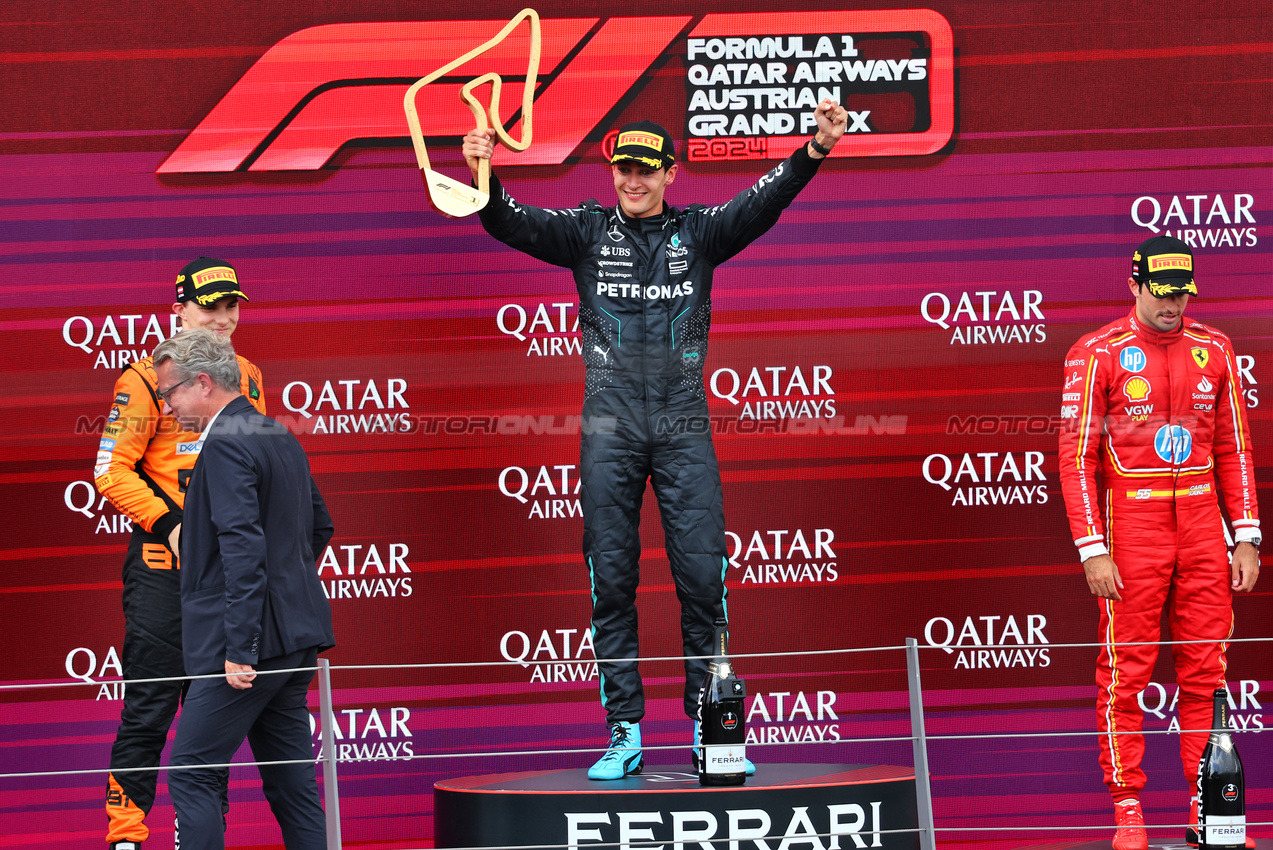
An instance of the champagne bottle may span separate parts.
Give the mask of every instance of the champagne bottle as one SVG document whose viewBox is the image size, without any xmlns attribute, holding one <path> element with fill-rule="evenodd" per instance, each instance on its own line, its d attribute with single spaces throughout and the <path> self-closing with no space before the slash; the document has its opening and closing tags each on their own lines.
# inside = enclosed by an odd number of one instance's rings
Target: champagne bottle
<svg viewBox="0 0 1273 850">
<path fill-rule="evenodd" d="M 700 733 L 695 758 L 701 784 L 716 786 L 743 785 L 746 777 L 744 705 L 745 685 L 736 675 L 728 655 L 728 638 L 727 623 L 724 618 L 716 618 L 714 625 L 713 656 L 699 694 L 698 716 Z"/>
<path fill-rule="evenodd" d="M 1198 847 L 1213 850 L 1239 850 L 1245 846 L 1244 778 L 1242 764 L 1229 730 L 1228 692 L 1224 687 L 1214 690 L 1212 729 L 1200 761 L 1198 776 Z"/>
</svg>

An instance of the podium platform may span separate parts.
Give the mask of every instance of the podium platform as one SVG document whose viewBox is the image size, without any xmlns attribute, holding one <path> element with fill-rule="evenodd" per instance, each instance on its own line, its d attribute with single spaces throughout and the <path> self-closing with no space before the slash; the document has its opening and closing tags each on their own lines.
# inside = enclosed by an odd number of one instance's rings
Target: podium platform
<svg viewBox="0 0 1273 850">
<path fill-rule="evenodd" d="M 1042 844 L 1022 845 L 1021 850 L 1110 850 L 1114 830 L 1110 828 L 1108 837 L 1097 840 L 1067 841 Z M 1183 834 L 1173 837 L 1153 834 L 1162 830 L 1149 830 L 1149 850 L 1197 850 L 1186 844 Z M 1256 850 L 1273 850 L 1273 840 L 1256 838 Z"/>
<path fill-rule="evenodd" d="M 829 833 L 841 836 L 839 846 L 914 850 L 919 845 L 917 832 L 889 832 L 918 828 L 914 770 L 909 767 L 831 764 L 760 764 L 742 787 L 700 787 L 697 776 L 681 767 L 647 766 L 643 774 L 607 782 L 589 781 L 584 769 L 517 772 L 442 780 L 434 785 L 435 846 L 439 848 L 569 845 L 581 848 L 600 843 L 672 842 L 675 847 L 751 850 L 776 847 L 782 838 Z M 767 836 L 778 836 L 778 842 L 755 843 Z"/>
</svg>

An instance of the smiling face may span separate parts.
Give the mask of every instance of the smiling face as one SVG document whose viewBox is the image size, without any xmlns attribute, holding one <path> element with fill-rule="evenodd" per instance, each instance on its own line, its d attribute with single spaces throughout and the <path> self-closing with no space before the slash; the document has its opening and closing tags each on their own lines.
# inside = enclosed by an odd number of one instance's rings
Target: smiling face
<svg viewBox="0 0 1273 850">
<path fill-rule="evenodd" d="M 1137 318 L 1145 325 L 1159 332 L 1169 332 L 1175 330 L 1181 322 L 1190 296 L 1186 293 L 1179 293 L 1160 298 L 1151 294 L 1148 285 L 1142 286 L 1129 278 L 1129 284 L 1135 300 Z"/>
<path fill-rule="evenodd" d="M 665 168 L 655 169 L 637 162 L 624 160 L 610 164 L 621 209 L 628 217 L 641 218 L 658 215 L 662 212 L 666 187 L 674 181 L 677 168 L 675 163 Z"/>
<path fill-rule="evenodd" d="M 225 338 L 229 338 L 237 326 L 240 312 L 239 303 L 240 299 L 233 296 L 221 298 L 208 307 L 202 307 L 196 301 L 177 302 L 173 304 L 173 312 L 181 317 L 181 324 L 184 329 L 206 328 Z"/>
</svg>

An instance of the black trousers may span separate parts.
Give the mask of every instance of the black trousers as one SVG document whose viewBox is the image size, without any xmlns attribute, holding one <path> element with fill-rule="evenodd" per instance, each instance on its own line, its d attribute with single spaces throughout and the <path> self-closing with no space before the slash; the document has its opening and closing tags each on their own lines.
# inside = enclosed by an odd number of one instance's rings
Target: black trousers
<svg viewBox="0 0 1273 850">
<path fill-rule="evenodd" d="M 259 769 L 265 796 L 280 827 L 287 850 L 326 850 L 325 821 L 317 787 L 306 696 L 314 670 L 256 677 L 247 690 L 236 690 L 222 677 L 193 680 L 186 698 L 171 757 L 172 767 L 228 763 L 245 738 L 249 741 L 256 762 L 299 760 L 291 764 L 260 765 Z M 221 780 L 220 771 L 208 769 L 171 770 L 167 782 L 176 813 L 181 850 L 224 850 L 224 839 L 219 791 Z M 315 666 L 317 655 L 314 647 L 260 662 L 255 669 L 262 671 Z"/>
<path fill-rule="evenodd" d="M 671 571 L 681 609 L 681 633 L 684 656 L 711 655 L 714 619 L 725 614 L 726 541 L 721 482 L 704 400 L 668 398 L 667 403 L 633 410 L 623 390 L 602 388 L 586 399 L 584 407 L 585 430 L 581 442 L 581 503 L 585 529 L 582 547 L 591 578 L 593 602 L 592 629 L 597 658 L 635 658 L 639 656 L 636 592 L 639 583 L 640 513 L 647 480 L 652 483 L 662 522 Z M 609 722 L 640 720 L 644 714 L 644 693 L 636 661 L 599 664 L 602 701 Z M 709 661 L 685 661 L 684 709 L 688 718 L 696 716 L 698 695 Z"/>
<path fill-rule="evenodd" d="M 185 676 L 181 638 L 180 577 L 177 559 L 168 551 L 164 539 L 136 528 L 131 536 L 123 568 L 123 602 L 125 633 L 121 662 L 125 680 Z M 186 680 L 126 684 L 123 709 L 112 750 L 107 788 L 108 841 L 145 841 L 150 833 L 143 820 L 152 807 L 156 796 L 157 771 L 120 769 L 157 767 L 187 682 Z M 229 809 L 222 791 L 222 809 Z"/>
</svg>

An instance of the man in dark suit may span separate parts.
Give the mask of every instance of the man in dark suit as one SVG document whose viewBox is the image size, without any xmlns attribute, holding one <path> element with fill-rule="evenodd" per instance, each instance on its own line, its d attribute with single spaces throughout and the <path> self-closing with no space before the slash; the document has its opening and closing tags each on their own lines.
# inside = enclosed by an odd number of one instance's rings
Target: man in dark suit
<svg viewBox="0 0 1273 850">
<path fill-rule="evenodd" d="M 172 754 L 168 780 L 183 850 L 223 849 L 224 825 L 216 771 L 185 766 L 228 763 L 246 736 L 257 762 L 296 761 L 259 767 L 264 793 L 280 826 L 287 850 L 326 850 L 326 831 L 316 783 L 306 694 L 318 653 L 334 645 L 330 608 L 318 578 L 316 560 L 333 534 L 333 525 L 299 442 L 283 425 L 257 412 L 241 394 L 238 364 L 230 342 L 205 330 L 188 330 L 158 345 L 153 353 L 160 397 L 184 429 L 200 434 L 202 448 L 187 489 L 180 549 L 183 648 L 186 672 L 193 676 L 224 672 L 224 678 L 194 679 L 185 700 Z M 275 669 L 295 672 L 257 675 Z"/>
</svg>

